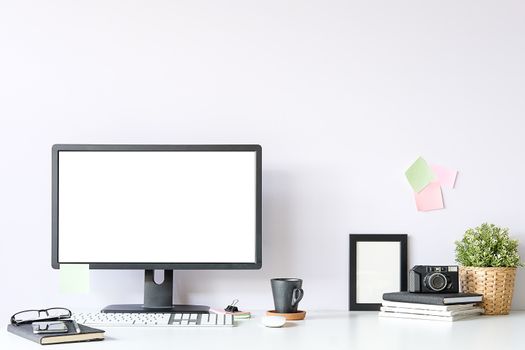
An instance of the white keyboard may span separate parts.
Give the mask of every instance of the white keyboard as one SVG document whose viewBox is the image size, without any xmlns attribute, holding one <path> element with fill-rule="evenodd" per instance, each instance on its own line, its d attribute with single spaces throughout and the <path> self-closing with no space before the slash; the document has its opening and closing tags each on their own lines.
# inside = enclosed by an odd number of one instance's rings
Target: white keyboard
<svg viewBox="0 0 525 350">
<path fill-rule="evenodd" d="M 220 314 L 172 313 L 77 313 L 72 316 L 77 322 L 88 326 L 115 327 L 231 327 L 235 325 L 232 315 L 228 314 Z"/>
</svg>

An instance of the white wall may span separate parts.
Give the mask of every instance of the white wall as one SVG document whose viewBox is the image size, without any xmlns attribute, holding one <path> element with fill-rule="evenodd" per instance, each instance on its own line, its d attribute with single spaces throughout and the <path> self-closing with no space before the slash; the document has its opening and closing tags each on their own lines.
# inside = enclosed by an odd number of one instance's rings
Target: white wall
<svg viewBox="0 0 525 350">
<path fill-rule="evenodd" d="M 256 143 L 263 145 L 264 173 L 264 268 L 259 271 L 176 272 L 178 301 L 204 303 L 221 307 L 237 297 L 245 309 L 271 308 L 270 277 L 281 276 L 303 277 L 306 294 L 302 308 L 347 309 L 348 233 L 409 233 L 409 263 L 453 263 L 453 241 L 468 227 L 487 221 L 508 227 L 523 242 L 521 252 L 525 259 L 525 224 L 522 205 L 525 195 L 524 145 L 525 75 L 525 3 L 518 1 L 248 1 L 189 0 L 185 1 L 22 1 L 0 0 L 0 265 L 4 267 L 0 301 L 1 317 L 22 308 L 52 305 L 95 307 L 117 302 L 141 302 L 142 274 L 138 271 L 92 271 L 92 292 L 86 296 L 65 296 L 58 293 L 58 273 L 50 268 L 50 148 L 53 143 Z M 419 156 L 460 169 L 456 190 L 445 190 L 446 210 L 427 213 L 417 212 L 403 171 Z M 525 308 L 525 275 L 519 271 L 514 308 Z"/>
</svg>

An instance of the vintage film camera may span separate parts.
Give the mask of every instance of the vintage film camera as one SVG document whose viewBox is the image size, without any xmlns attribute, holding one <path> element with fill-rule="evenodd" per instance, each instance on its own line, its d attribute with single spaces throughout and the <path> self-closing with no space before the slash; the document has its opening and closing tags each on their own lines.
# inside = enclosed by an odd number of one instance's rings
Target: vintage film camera
<svg viewBox="0 0 525 350">
<path fill-rule="evenodd" d="M 438 266 L 416 265 L 409 271 L 409 292 L 416 293 L 459 293 L 459 285 L 458 266 Z"/>
</svg>

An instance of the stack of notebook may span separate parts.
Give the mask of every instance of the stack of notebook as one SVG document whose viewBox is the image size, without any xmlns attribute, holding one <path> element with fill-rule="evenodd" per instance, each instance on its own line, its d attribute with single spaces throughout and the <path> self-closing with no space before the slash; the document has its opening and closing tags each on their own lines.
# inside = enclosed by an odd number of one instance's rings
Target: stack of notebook
<svg viewBox="0 0 525 350">
<path fill-rule="evenodd" d="M 396 292 L 383 294 L 383 301 L 380 310 L 379 316 L 384 317 L 434 320 L 450 322 L 482 314 L 484 310 L 476 304 L 482 301 L 482 295 L 478 294 L 457 293 L 445 294 L 432 294 L 420 293 Z"/>
</svg>

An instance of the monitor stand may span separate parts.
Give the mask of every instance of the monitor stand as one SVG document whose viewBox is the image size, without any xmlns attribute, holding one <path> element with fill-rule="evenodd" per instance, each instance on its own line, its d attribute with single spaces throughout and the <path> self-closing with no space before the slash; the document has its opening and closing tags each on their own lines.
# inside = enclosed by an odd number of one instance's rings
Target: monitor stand
<svg viewBox="0 0 525 350">
<path fill-rule="evenodd" d="M 208 313 L 210 307 L 201 305 L 173 305 L 173 270 L 164 270 L 164 280 L 161 284 L 157 284 L 154 280 L 154 270 L 145 270 L 144 300 L 144 304 L 121 304 L 109 305 L 100 311 L 104 313 L 175 313 L 179 312 L 188 313 Z"/>
</svg>

